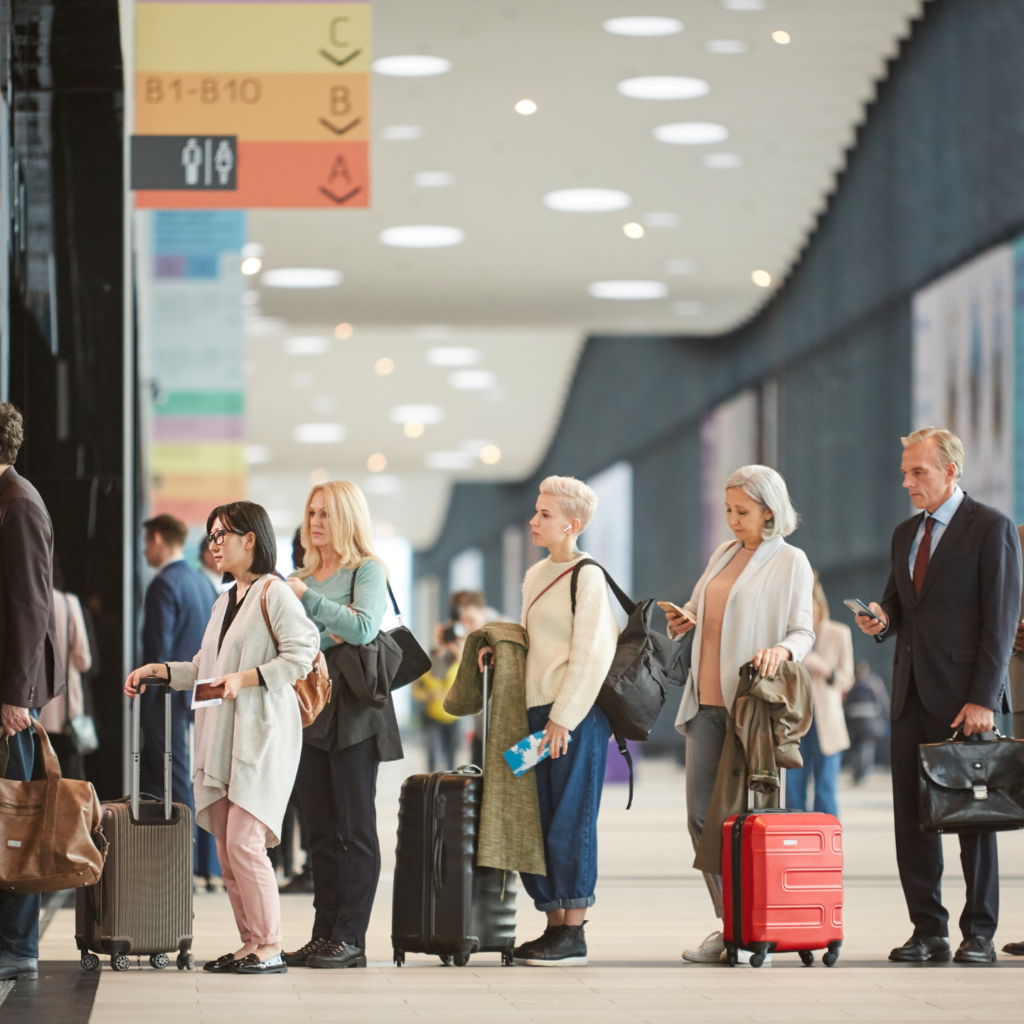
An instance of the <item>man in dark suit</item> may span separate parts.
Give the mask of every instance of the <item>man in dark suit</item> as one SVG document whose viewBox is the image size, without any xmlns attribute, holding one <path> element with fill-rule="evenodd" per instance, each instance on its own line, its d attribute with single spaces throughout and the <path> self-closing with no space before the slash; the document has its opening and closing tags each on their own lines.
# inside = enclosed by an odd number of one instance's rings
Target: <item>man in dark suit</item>
<svg viewBox="0 0 1024 1024">
<path fill-rule="evenodd" d="M 892 542 L 892 566 L 882 603 L 869 605 L 876 618 L 857 616 L 860 629 L 880 642 L 896 636 L 891 707 L 892 778 L 898 867 L 914 930 L 911 939 L 890 953 L 890 961 L 949 961 L 948 914 L 941 901 L 942 853 L 940 837 L 921 830 L 918 812 L 918 744 L 946 741 L 958 727 L 968 737 L 993 730 L 995 712 L 1004 709 L 1008 671 L 1021 605 L 1022 574 L 1020 545 L 1014 524 L 1006 515 L 967 496 L 957 485 L 963 469 L 964 447 L 953 433 L 937 428 L 924 428 L 903 439 L 902 482 L 916 508 L 924 510 L 896 527 Z M 993 938 L 998 920 L 999 888 L 996 834 L 960 835 L 961 859 L 967 887 L 966 904 L 959 923 L 963 938 L 954 958 L 959 962 L 988 962 L 996 960 Z"/>
<path fill-rule="evenodd" d="M 32 776 L 34 753 L 31 711 L 42 707 L 64 690 L 64 676 L 59 661 L 52 586 L 53 528 L 46 508 L 36 489 L 16 472 L 13 466 L 24 437 L 21 413 L 10 403 L 0 403 L 0 718 L 2 725 L 0 764 L 6 759 L 5 779 L 28 782 Z M 0 891 L 0 980 L 23 977 L 31 980 L 38 976 L 38 927 L 41 897 Z"/>
<path fill-rule="evenodd" d="M 143 664 L 191 660 L 198 652 L 217 595 L 210 581 L 184 561 L 183 554 L 187 527 L 172 515 L 161 514 L 142 524 L 146 534 L 145 558 L 150 566 L 158 570 L 146 593 L 144 608 L 143 641 Z M 159 798 L 164 795 L 164 690 L 158 687 L 148 687 L 143 694 L 140 715 L 143 743 L 140 761 L 141 790 Z M 172 799 L 194 810 L 193 790 L 189 770 L 188 727 L 192 717 L 190 691 L 172 692 Z"/>
</svg>

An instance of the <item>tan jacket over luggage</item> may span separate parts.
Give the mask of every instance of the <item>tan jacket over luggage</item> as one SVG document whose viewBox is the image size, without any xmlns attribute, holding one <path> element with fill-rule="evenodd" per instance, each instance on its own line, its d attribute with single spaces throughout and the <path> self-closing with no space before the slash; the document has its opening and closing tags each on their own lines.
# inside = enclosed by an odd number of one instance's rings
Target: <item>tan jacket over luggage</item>
<svg viewBox="0 0 1024 1024">
<path fill-rule="evenodd" d="M 106 854 L 106 842 L 101 827 L 100 803 L 90 782 L 62 778 L 59 765 L 45 730 L 37 720 L 32 722 L 40 743 L 46 779 L 24 782 L 0 779 L 0 887 L 23 895 L 70 889 L 94 884 L 100 878 Z"/>
</svg>

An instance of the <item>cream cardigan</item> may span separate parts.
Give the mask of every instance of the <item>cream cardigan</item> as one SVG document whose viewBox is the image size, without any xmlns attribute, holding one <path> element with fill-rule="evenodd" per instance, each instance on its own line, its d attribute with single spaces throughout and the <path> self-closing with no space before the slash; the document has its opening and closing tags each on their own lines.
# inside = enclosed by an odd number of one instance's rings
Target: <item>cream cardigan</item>
<svg viewBox="0 0 1024 1024">
<path fill-rule="evenodd" d="M 852 687 L 855 680 L 851 629 L 847 625 L 829 620 L 818 622 L 813 650 L 804 658 L 804 665 L 811 673 L 814 719 L 822 754 L 826 756 L 848 749 L 850 744 L 843 707 L 843 697 Z M 829 684 L 827 676 L 834 671 L 835 675 L 833 682 Z"/>
<path fill-rule="evenodd" d="M 267 826 L 267 847 L 277 846 L 284 814 L 295 781 L 302 744 L 301 717 L 292 684 L 309 673 L 319 648 L 319 633 L 297 598 L 284 582 L 269 574 L 253 582 L 224 638 L 219 654 L 217 646 L 228 601 L 227 593 L 216 601 L 199 651 L 192 662 L 170 662 L 172 689 L 191 690 L 197 679 L 211 679 L 230 673 L 259 668 L 266 686 L 244 687 L 235 699 L 196 711 L 193 774 L 197 823 L 210 832 L 210 806 L 225 796 Z M 280 648 L 274 648 L 261 611 L 261 592 L 267 579 L 273 579 L 268 592 L 268 610 Z"/>
</svg>

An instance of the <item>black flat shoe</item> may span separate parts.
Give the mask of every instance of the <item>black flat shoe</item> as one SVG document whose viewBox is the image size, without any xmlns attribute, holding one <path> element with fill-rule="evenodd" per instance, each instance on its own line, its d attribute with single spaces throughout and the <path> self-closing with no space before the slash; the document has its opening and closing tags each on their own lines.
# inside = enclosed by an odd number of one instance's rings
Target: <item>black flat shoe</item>
<svg viewBox="0 0 1024 1024">
<path fill-rule="evenodd" d="M 236 964 L 233 971 L 238 974 L 266 974 L 287 973 L 288 968 L 281 953 L 261 961 L 256 953 L 251 953 Z"/>
<path fill-rule="evenodd" d="M 285 963 L 290 967 L 305 967 L 310 956 L 320 951 L 325 946 L 329 944 L 329 940 L 325 938 L 313 938 L 299 949 L 293 952 L 283 952 L 282 955 Z"/>
<path fill-rule="evenodd" d="M 1004 945 L 1002 951 L 1009 954 L 1019 956 L 1024 956 L 1024 942 L 1012 942 Z"/>
<path fill-rule="evenodd" d="M 345 943 L 327 943 L 317 952 L 310 955 L 307 960 L 306 966 L 312 968 L 330 969 L 349 968 L 365 968 L 367 964 L 364 949 Z"/>
<path fill-rule="evenodd" d="M 952 957 L 948 939 L 940 936 L 918 935 L 914 934 L 903 946 L 893 949 L 890 953 L 888 959 L 895 962 L 949 962 Z"/>
<path fill-rule="evenodd" d="M 214 961 L 208 961 L 203 965 L 203 970 L 207 972 L 218 973 L 233 973 L 235 965 L 241 962 L 240 959 L 236 961 L 233 953 L 229 953 L 220 957 Z"/>
<path fill-rule="evenodd" d="M 953 958 L 956 963 L 990 963 L 996 961 L 997 956 L 993 941 L 988 938 L 977 935 L 971 935 L 961 943 Z"/>
</svg>

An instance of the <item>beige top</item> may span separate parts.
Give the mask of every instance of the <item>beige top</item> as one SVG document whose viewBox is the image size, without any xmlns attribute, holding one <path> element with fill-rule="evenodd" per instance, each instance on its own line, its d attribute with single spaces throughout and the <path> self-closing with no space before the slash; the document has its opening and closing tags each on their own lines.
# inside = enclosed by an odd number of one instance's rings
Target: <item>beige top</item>
<svg viewBox="0 0 1024 1024">
<path fill-rule="evenodd" d="M 57 636 L 61 665 L 66 675 L 71 718 L 85 713 L 83 685 L 80 677 L 92 667 L 92 655 L 82 609 L 77 596 L 54 589 L 53 595 Z M 63 694 L 56 697 L 41 710 L 39 719 L 48 733 L 62 734 L 66 719 L 66 698 Z"/>
<path fill-rule="evenodd" d="M 811 674 L 814 718 L 822 754 L 827 756 L 847 749 L 850 745 L 843 707 L 843 697 L 852 687 L 855 681 L 852 636 L 849 626 L 829 620 L 822 620 L 815 625 L 815 642 L 812 650 L 802 662 Z M 834 671 L 834 677 L 831 683 L 827 680 Z"/>
<path fill-rule="evenodd" d="M 722 629 L 727 602 L 733 586 L 749 562 L 754 552 L 744 547 L 735 554 L 721 571 L 708 584 L 705 590 L 702 635 L 702 649 L 697 686 L 700 705 L 726 707 L 722 692 L 720 663 L 721 657 Z"/>
</svg>

